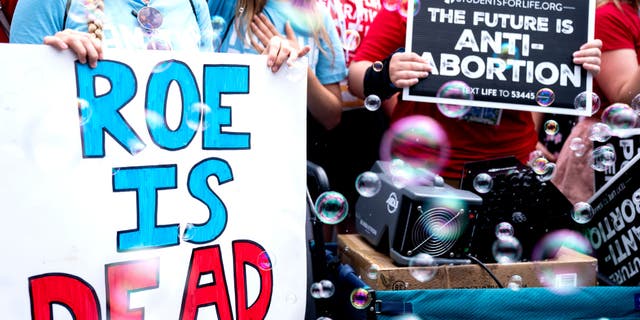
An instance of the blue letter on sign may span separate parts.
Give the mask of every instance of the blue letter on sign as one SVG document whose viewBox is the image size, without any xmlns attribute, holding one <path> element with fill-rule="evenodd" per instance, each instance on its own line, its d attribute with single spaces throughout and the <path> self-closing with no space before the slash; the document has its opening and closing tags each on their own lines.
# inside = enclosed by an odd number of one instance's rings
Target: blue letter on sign
<svg viewBox="0 0 640 320">
<path fill-rule="evenodd" d="M 216 149 L 250 149 L 250 133 L 221 132 L 221 126 L 231 126 L 231 108 L 221 106 L 221 94 L 245 94 L 249 93 L 249 66 L 206 65 L 204 69 L 204 78 L 203 82 L 204 92 L 204 103 L 210 107 L 211 111 L 204 114 L 204 124 L 205 128 L 203 138 L 203 149 L 207 150 Z"/>
<path fill-rule="evenodd" d="M 81 127 L 81 133 L 83 153 L 84 158 L 100 158 L 105 156 L 104 143 L 104 132 L 108 133 L 122 146 L 130 153 L 134 154 L 142 150 L 146 146 L 143 142 L 122 116 L 119 111 L 134 97 L 136 90 L 136 81 L 134 73 L 129 66 L 119 62 L 106 60 L 100 62 L 96 68 L 90 68 L 85 64 L 76 63 L 76 73 L 78 98 L 86 101 L 86 107 L 80 102 L 80 115 L 82 119 L 88 119 Z M 98 76 L 107 79 L 111 86 L 110 91 L 100 96 L 96 95 L 95 80 Z"/>
<path fill-rule="evenodd" d="M 219 237 L 226 227 L 227 219 L 227 210 L 220 198 L 210 189 L 207 181 L 210 176 L 216 176 L 220 185 L 233 180 L 233 175 L 227 162 L 221 159 L 215 158 L 211 158 L 202 161 L 194 166 L 189 174 L 188 183 L 189 191 L 193 197 L 199 200 L 207 206 L 210 214 L 209 218 L 205 223 L 189 225 L 186 229 L 183 237 L 186 241 L 199 244 L 212 241 Z"/>
<path fill-rule="evenodd" d="M 113 175 L 113 192 L 135 191 L 137 198 L 137 209 L 138 229 L 118 231 L 117 240 L 117 248 L 118 252 L 134 250 L 179 245 L 179 224 L 157 226 L 157 191 L 165 189 L 176 189 L 177 171 L 176 165 L 168 165 L 166 166 L 135 167 L 117 168 L 113 170 L 117 173 Z"/>
<path fill-rule="evenodd" d="M 155 143 L 162 148 L 170 150 L 177 150 L 186 147 L 194 137 L 200 123 L 201 110 L 200 103 L 200 95 L 195 78 L 188 66 L 181 62 L 172 60 L 161 62 L 159 66 L 164 71 L 152 74 L 149 79 L 146 97 L 146 110 L 155 116 L 147 118 L 147 125 L 150 134 Z M 170 86 L 174 80 L 179 87 L 182 99 L 182 110 L 180 124 L 176 130 L 172 130 L 168 127 L 167 120 L 167 97 Z M 164 120 L 161 123 L 158 119 Z"/>
</svg>

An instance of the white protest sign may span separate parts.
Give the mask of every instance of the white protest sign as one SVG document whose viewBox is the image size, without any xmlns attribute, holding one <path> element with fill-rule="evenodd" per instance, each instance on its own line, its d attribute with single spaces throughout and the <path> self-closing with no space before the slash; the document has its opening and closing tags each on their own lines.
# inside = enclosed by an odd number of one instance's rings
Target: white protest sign
<svg viewBox="0 0 640 320">
<path fill-rule="evenodd" d="M 306 293 L 305 191 L 306 185 L 305 136 L 306 98 L 306 67 L 282 70 L 274 75 L 268 70 L 264 56 L 146 51 L 108 51 L 95 69 L 74 62 L 73 54 L 38 45 L 0 45 L 0 165 L 3 169 L 0 196 L 4 227 L 0 249 L 4 268 L 0 276 L 0 309 L 6 319 L 303 319 Z"/>
</svg>

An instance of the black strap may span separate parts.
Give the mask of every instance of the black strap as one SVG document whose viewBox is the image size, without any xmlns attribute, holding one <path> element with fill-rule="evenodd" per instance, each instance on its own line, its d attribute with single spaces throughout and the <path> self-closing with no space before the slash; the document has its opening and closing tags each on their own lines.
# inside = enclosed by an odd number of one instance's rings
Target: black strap
<svg viewBox="0 0 640 320">
<path fill-rule="evenodd" d="M 5 33 L 8 38 L 10 35 L 10 23 L 7 17 L 4 12 L 2 4 L 0 2 L 0 26 Z"/>
<path fill-rule="evenodd" d="M 62 30 L 66 29 L 66 23 L 71 4 L 71 0 L 67 0 L 64 14 L 63 19 Z"/>
</svg>

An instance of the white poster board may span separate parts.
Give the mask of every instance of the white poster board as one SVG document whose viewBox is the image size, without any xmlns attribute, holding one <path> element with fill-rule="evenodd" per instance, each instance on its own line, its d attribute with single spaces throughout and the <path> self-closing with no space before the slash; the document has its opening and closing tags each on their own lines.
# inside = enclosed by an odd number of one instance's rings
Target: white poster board
<svg viewBox="0 0 640 320">
<path fill-rule="evenodd" d="M 272 75 L 263 56 L 147 51 L 109 51 L 95 69 L 75 63 L 73 54 L 38 45 L 0 45 L 0 165 L 3 169 L 0 186 L 1 214 L 4 225 L 0 244 L 3 266 L 0 276 L 0 308 L 5 319 L 303 319 L 306 293 L 305 193 L 306 183 L 305 139 L 306 95 L 306 68 L 290 68 Z"/>
</svg>

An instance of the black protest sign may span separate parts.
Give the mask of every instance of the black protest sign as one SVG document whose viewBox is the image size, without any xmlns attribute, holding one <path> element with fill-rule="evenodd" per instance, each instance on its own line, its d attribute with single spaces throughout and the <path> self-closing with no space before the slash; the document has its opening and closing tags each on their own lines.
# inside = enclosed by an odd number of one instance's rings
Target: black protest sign
<svg viewBox="0 0 640 320">
<path fill-rule="evenodd" d="M 420 55 L 432 64 L 432 73 L 416 85 L 404 91 L 404 99 L 445 104 L 521 110 L 576 115 L 591 115 L 591 99 L 587 99 L 587 105 L 576 108 L 574 100 L 581 92 L 592 92 L 592 76 L 580 66 L 573 64 L 572 53 L 593 37 L 595 1 L 543 0 L 425 0 L 408 18 L 406 48 Z"/>
<path fill-rule="evenodd" d="M 585 226 L 584 232 L 594 249 L 598 260 L 598 271 L 612 282 L 619 285 L 638 285 L 640 281 L 640 219 L 635 219 L 640 213 L 640 155 L 636 155 L 589 200 L 594 212 L 594 217 Z"/>
<path fill-rule="evenodd" d="M 612 178 L 636 155 L 640 153 L 640 129 L 624 129 L 622 130 L 615 130 L 616 135 L 612 135 L 607 141 L 603 142 L 594 141 L 594 149 L 604 145 L 610 145 L 615 152 L 616 157 L 615 164 L 611 166 L 606 166 L 603 171 L 595 171 L 595 191 L 602 187 Z"/>
</svg>

